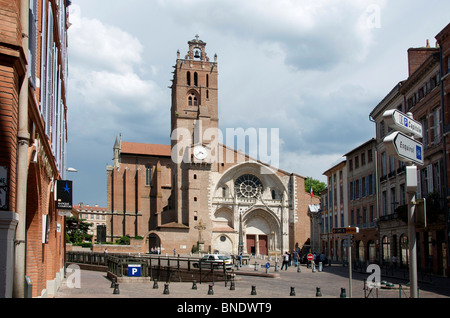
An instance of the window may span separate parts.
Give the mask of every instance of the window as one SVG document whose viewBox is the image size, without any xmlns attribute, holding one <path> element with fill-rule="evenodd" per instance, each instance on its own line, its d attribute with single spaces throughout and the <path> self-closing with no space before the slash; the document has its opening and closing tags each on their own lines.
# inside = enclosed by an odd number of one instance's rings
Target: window
<svg viewBox="0 0 450 318">
<path fill-rule="evenodd" d="M 209 87 L 209 74 L 206 74 L 206 87 Z"/>
<path fill-rule="evenodd" d="M 198 86 L 198 76 L 197 72 L 194 72 L 194 86 Z"/>
<path fill-rule="evenodd" d="M 373 156 L 372 149 L 369 149 L 368 152 L 368 161 L 369 163 L 373 161 Z"/>
<path fill-rule="evenodd" d="M 151 179 L 152 167 L 147 165 L 145 168 L 145 174 L 146 172 L 145 179 L 145 185 L 147 186 L 151 186 Z"/>
<path fill-rule="evenodd" d="M 191 84 L 191 75 L 189 71 L 187 73 L 187 85 L 190 86 Z"/>
</svg>

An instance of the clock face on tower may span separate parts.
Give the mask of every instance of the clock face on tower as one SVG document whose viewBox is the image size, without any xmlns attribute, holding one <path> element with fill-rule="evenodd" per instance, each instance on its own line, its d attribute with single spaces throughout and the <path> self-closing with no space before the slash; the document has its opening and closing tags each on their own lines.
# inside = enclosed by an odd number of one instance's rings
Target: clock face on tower
<svg viewBox="0 0 450 318">
<path fill-rule="evenodd" d="M 194 155 L 196 159 L 203 160 L 205 159 L 207 155 L 207 151 L 205 147 L 201 146 L 195 146 L 193 152 Z"/>
</svg>

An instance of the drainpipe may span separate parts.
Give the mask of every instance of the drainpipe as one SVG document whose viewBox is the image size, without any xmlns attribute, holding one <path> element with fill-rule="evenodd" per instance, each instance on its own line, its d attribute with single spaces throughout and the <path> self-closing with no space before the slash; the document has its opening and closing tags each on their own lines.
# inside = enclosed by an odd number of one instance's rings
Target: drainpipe
<svg viewBox="0 0 450 318">
<path fill-rule="evenodd" d="M 18 129 L 17 166 L 16 211 L 18 215 L 18 223 L 16 231 L 15 246 L 15 264 L 14 271 L 13 298 L 25 298 L 24 290 L 26 270 L 26 211 L 28 164 L 28 148 L 30 136 L 28 129 L 28 67 L 26 64 L 24 77 L 20 87 L 19 100 Z M 20 20 L 22 28 L 22 46 L 26 61 L 28 61 L 29 21 L 29 0 L 21 0 L 20 5 Z"/>
</svg>

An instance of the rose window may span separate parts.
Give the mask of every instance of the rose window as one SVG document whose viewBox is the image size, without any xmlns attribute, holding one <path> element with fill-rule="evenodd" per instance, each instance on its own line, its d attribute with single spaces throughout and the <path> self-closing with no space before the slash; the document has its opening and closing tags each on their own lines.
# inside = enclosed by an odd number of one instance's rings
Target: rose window
<svg viewBox="0 0 450 318">
<path fill-rule="evenodd" d="M 247 174 L 239 177 L 235 182 L 235 187 L 238 197 L 247 198 L 253 198 L 257 197 L 258 194 L 261 193 L 263 186 L 261 181 L 256 177 L 253 175 Z"/>
</svg>

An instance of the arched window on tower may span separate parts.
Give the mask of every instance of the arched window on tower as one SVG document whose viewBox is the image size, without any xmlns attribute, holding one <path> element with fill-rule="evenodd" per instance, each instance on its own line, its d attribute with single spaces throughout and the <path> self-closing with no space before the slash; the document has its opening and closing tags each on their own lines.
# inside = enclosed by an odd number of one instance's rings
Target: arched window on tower
<svg viewBox="0 0 450 318">
<path fill-rule="evenodd" d="M 197 97 L 194 97 L 193 100 L 193 104 L 194 106 L 198 106 L 198 104 Z"/>
<path fill-rule="evenodd" d="M 206 74 L 206 87 L 209 87 L 209 74 Z"/>
<path fill-rule="evenodd" d="M 196 71 L 194 74 L 194 86 L 198 86 L 198 75 Z"/>
<path fill-rule="evenodd" d="M 192 106 L 193 105 L 193 101 L 192 96 L 189 96 L 188 99 L 188 106 Z"/>
<path fill-rule="evenodd" d="M 191 84 L 191 75 L 189 71 L 187 73 L 187 85 L 190 86 Z"/>
</svg>

